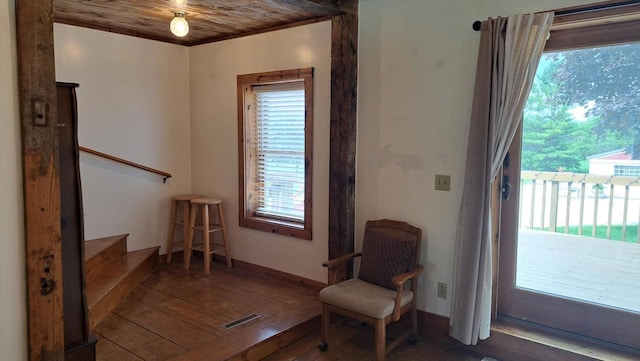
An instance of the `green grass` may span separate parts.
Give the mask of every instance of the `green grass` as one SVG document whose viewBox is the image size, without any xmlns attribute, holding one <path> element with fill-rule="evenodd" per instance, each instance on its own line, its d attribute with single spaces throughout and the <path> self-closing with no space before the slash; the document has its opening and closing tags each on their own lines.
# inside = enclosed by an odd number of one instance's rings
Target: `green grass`
<svg viewBox="0 0 640 361">
<path fill-rule="evenodd" d="M 627 225 L 626 230 L 626 242 L 637 243 L 638 225 Z M 622 225 L 611 225 L 611 241 L 622 241 Z M 599 225 L 596 229 L 596 238 L 607 239 L 606 235 L 607 229 L 607 225 Z M 590 225 L 584 225 L 582 235 L 585 236 L 591 237 L 593 227 Z M 570 226 L 568 234 L 578 235 L 578 226 Z M 565 226 L 558 226 L 556 232 L 557 233 L 565 233 Z M 545 231 L 550 231 L 550 228 L 545 228 Z M 537 226 L 535 229 L 540 230 Z"/>
</svg>

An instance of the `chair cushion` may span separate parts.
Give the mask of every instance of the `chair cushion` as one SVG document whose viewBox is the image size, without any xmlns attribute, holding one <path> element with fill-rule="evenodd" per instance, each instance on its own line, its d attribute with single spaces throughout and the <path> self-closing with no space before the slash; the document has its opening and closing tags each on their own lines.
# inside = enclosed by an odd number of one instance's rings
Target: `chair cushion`
<svg viewBox="0 0 640 361">
<path fill-rule="evenodd" d="M 393 313 L 395 300 L 396 292 L 354 278 L 325 288 L 320 291 L 319 297 L 321 302 L 335 306 L 378 319 L 383 319 Z M 405 306 L 411 302 L 413 298 L 413 292 L 410 290 L 403 290 L 401 301 L 401 306 Z"/>
<path fill-rule="evenodd" d="M 391 280 L 393 276 L 411 271 L 415 266 L 416 254 L 416 248 L 415 235 L 401 231 L 391 229 L 371 228 L 366 230 L 363 243 L 362 256 L 361 264 L 358 278 L 364 281 L 378 285 L 396 291 L 396 287 Z"/>
</svg>

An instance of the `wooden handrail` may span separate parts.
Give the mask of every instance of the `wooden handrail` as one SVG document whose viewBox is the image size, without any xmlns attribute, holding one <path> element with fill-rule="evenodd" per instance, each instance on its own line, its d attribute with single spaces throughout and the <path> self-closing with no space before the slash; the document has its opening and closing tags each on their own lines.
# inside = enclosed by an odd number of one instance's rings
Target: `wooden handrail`
<svg viewBox="0 0 640 361">
<path fill-rule="evenodd" d="M 79 145 L 79 150 L 88 153 L 111 160 L 117 162 L 131 166 L 140 169 L 153 173 L 157 174 L 163 177 L 163 184 L 167 179 L 173 176 L 169 173 L 165 172 L 136 163 L 104 153 L 88 148 Z"/>
<path fill-rule="evenodd" d="M 602 227 L 606 225 L 606 239 L 612 239 L 612 226 L 617 225 L 622 225 L 621 240 L 626 241 L 630 207 L 638 209 L 640 194 L 640 176 L 622 176 L 561 172 L 521 171 L 521 190 L 520 227 L 527 228 L 537 228 L 557 232 L 564 214 L 564 233 L 569 233 L 570 226 L 578 226 L 577 234 L 583 236 L 585 222 L 589 224 L 585 219 L 590 213 L 592 217 L 591 226 L 591 237 L 597 237 L 597 227 Z M 528 222 L 524 223 L 522 218 L 528 213 Z M 536 189 L 542 190 L 542 196 L 537 195 Z M 593 198 L 592 202 L 586 199 L 588 194 Z M 608 199 L 606 204 L 601 204 L 600 200 Z M 578 214 L 571 211 L 578 206 Z M 566 198 L 563 206 L 560 198 Z M 548 188 L 551 192 L 547 198 Z M 636 239 L 636 243 L 640 243 L 640 239 Z M 599 218 L 599 213 L 605 216 Z M 608 189 L 608 194 L 603 192 Z"/>
</svg>

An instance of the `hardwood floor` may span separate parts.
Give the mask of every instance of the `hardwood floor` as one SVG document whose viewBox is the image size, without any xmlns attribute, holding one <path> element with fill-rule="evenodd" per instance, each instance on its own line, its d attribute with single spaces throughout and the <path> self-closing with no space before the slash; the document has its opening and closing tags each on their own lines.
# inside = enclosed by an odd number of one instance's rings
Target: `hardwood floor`
<svg viewBox="0 0 640 361">
<path fill-rule="evenodd" d="M 318 350 L 321 307 L 318 298 L 318 290 L 280 278 L 239 266 L 230 269 L 219 263 L 214 263 L 211 274 L 205 276 L 201 258 L 195 258 L 191 271 L 184 271 L 182 263 L 161 264 L 92 331 L 98 339 L 97 361 L 139 361 L 143 360 L 170 361 L 260 360 L 268 356 L 267 360 L 370 360 L 373 356 L 373 332 L 357 324 L 339 322 L 334 326 L 328 351 L 323 353 Z M 388 356 L 387 360 L 479 361 L 481 357 L 420 337 L 417 346 L 402 345 Z M 226 330 L 224 325 L 253 313 L 260 317 Z"/>
<path fill-rule="evenodd" d="M 354 321 L 347 320 L 333 325 L 331 335 L 328 341 L 329 347 L 327 351 L 321 352 L 317 346 L 321 339 L 321 331 L 316 332 L 265 359 L 267 361 L 341 361 L 345 360 L 354 361 L 367 361 L 375 359 L 374 346 L 374 333 L 372 328 L 354 323 Z M 404 343 L 387 355 L 386 361 L 478 361 L 482 360 L 482 356 L 454 346 L 422 337 L 418 337 L 418 343 L 413 346 Z"/>
<path fill-rule="evenodd" d="M 276 334 L 281 336 L 277 341 L 286 345 L 312 332 L 319 327 L 321 308 L 316 290 L 268 275 L 252 273 L 249 269 L 238 267 L 230 268 L 215 262 L 210 276 L 203 273 L 202 259 L 195 257 L 190 271 L 185 271 L 181 263 L 161 264 L 112 312 L 93 331 L 99 339 L 97 346 L 97 359 L 102 361 L 145 360 L 225 360 L 234 357 L 257 359 L 264 355 L 270 354 L 279 348 L 271 345 L 265 341 Z M 226 330 L 224 325 L 251 314 L 259 315 L 256 319 Z"/>
</svg>

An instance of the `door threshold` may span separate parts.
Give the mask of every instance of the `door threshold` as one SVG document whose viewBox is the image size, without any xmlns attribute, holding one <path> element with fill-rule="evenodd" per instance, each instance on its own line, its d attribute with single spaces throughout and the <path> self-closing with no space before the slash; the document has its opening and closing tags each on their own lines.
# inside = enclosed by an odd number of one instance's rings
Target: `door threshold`
<svg viewBox="0 0 640 361">
<path fill-rule="evenodd" d="M 503 360 L 534 361 L 542 360 L 549 361 L 592 361 L 596 360 L 619 361 L 640 360 L 640 351 L 615 344 L 600 341 L 558 330 L 545 327 L 517 320 L 500 318 L 492 323 L 490 338 L 471 348 L 478 352 Z"/>
</svg>

